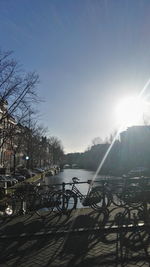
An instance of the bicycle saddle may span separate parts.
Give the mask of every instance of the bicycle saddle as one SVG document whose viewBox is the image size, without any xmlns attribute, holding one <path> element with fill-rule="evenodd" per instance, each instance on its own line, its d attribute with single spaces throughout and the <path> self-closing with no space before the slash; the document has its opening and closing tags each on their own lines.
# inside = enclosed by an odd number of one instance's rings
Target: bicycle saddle
<svg viewBox="0 0 150 267">
<path fill-rule="evenodd" d="M 72 180 L 74 182 L 78 182 L 80 179 L 76 177 L 73 177 Z"/>
</svg>

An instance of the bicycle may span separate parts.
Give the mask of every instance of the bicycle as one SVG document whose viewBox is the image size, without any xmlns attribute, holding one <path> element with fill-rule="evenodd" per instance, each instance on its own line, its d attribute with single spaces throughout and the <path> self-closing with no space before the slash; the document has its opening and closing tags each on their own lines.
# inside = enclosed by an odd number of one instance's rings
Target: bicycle
<svg viewBox="0 0 150 267">
<path fill-rule="evenodd" d="M 90 185 L 92 184 L 92 180 L 88 180 L 87 182 L 80 182 L 79 183 L 80 179 L 76 177 L 73 177 L 72 180 L 74 182 L 70 183 L 66 183 L 64 186 L 65 188 L 65 185 L 72 185 L 72 188 L 70 189 L 66 189 L 64 188 L 62 192 L 67 198 L 68 206 L 67 204 L 67 209 L 71 211 L 74 209 L 76 209 L 78 200 L 79 199 L 82 205 L 85 206 L 89 206 L 95 210 L 99 210 L 109 205 L 110 203 L 110 201 L 107 195 L 105 194 L 102 195 L 102 194 L 99 187 L 95 187 L 91 189 L 91 187 L 89 187 L 89 189 L 87 193 L 87 195 L 83 195 L 77 187 L 76 185 L 78 184 L 82 184 L 87 183 Z"/>
<path fill-rule="evenodd" d="M 137 184 L 139 183 L 136 183 L 131 180 L 124 180 L 122 184 L 118 185 L 119 184 L 115 184 L 115 189 L 112 189 L 112 193 L 113 197 L 112 198 L 112 202 L 115 206 L 122 207 L 129 206 L 134 207 L 138 207 L 142 204 L 142 200 L 140 196 L 141 196 L 142 191 L 142 187 Z"/>
<path fill-rule="evenodd" d="M 98 201 L 94 203 L 92 203 L 91 207 L 96 210 L 100 210 L 106 208 L 108 208 L 109 207 L 111 203 L 113 198 L 110 187 L 109 186 L 109 185 L 106 180 L 102 180 L 100 181 L 96 181 L 101 184 L 100 185 L 92 188 L 91 193 L 89 193 L 95 197 L 93 198 L 97 198 Z"/>
<path fill-rule="evenodd" d="M 43 187 L 39 185 L 40 186 L 36 186 L 32 184 L 29 184 L 25 183 L 25 184 L 18 187 L 14 193 L 9 196 L 8 197 L 6 204 L 7 202 L 7 207 L 5 210 L 5 215 L 8 216 L 16 215 L 20 215 L 32 212 L 35 213 L 41 217 L 45 217 L 49 216 L 54 209 L 55 208 L 57 208 L 57 210 L 60 210 L 61 202 L 60 197 L 61 193 L 57 190 L 57 192 L 53 187 L 49 187 L 49 191 L 43 191 Z"/>
</svg>

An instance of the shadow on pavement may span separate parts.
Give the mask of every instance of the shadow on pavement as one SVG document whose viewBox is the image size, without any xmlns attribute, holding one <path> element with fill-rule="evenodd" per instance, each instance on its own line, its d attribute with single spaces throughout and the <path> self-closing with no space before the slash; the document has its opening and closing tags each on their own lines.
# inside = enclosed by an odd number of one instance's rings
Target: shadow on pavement
<svg viewBox="0 0 150 267">
<path fill-rule="evenodd" d="M 143 219 L 141 209 L 137 208 L 124 208 L 121 210 L 117 210 L 113 209 L 109 210 L 105 208 L 98 211 L 100 212 L 91 211 L 86 214 L 74 213 L 73 215 L 67 214 L 64 215 L 57 213 L 52 214 L 51 217 L 44 219 L 37 219 L 37 217 L 31 218 L 31 220 L 15 219 L 12 221 L 7 221 L 7 223 L 1 227 L 1 233 L 9 236 L 4 239 L 0 239 L 1 250 L 0 261 L 0 266 L 23 266 L 21 267 L 30 266 L 69 266 L 79 266 L 83 267 L 98 266 L 129 266 L 129 262 L 136 266 L 149 266 L 150 258 L 149 259 L 150 247 L 150 235 L 149 228 L 142 229 L 138 227 L 138 223 Z M 131 223 L 135 226 L 134 231 L 128 231 L 127 228 L 121 229 L 123 224 L 127 226 Z M 120 227 L 120 231 L 111 231 L 114 226 Z M 27 235 L 20 237 L 23 233 Z M 49 233 L 50 230 L 54 231 L 53 233 Z"/>
</svg>

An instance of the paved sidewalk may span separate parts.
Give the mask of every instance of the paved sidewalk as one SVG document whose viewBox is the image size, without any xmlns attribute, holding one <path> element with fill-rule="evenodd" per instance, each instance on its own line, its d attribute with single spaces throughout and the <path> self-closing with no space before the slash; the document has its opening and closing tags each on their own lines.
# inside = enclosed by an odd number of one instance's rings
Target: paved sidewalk
<svg viewBox="0 0 150 267">
<path fill-rule="evenodd" d="M 0 247 L 1 251 L 0 260 L 0 266 L 4 267 L 7 266 L 19 266 L 23 267 L 34 266 L 50 266 L 54 267 L 59 266 L 79 266 L 83 267 L 112 266 L 150 266 L 150 262 L 149 255 L 150 251 L 149 240 L 149 232 L 139 230 L 135 233 L 113 232 L 111 230 L 114 223 L 109 219 L 106 224 L 106 214 L 94 212 L 93 210 L 84 208 L 75 211 L 70 215 L 61 215 L 55 212 L 50 215 L 48 219 L 42 220 L 36 215 L 27 215 L 1 221 L 0 234 Z M 102 230 L 104 226 L 104 222 L 107 227 L 107 231 Z"/>
</svg>

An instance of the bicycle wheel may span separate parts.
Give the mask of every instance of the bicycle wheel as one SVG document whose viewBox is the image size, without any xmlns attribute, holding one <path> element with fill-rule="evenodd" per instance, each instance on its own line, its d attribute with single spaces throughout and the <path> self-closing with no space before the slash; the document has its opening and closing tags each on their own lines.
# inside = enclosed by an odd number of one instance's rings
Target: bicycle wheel
<svg viewBox="0 0 150 267">
<path fill-rule="evenodd" d="M 60 191 L 56 192 L 55 192 L 54 196 L 55 198 L 55 202 L 57 210 L 62 213 L 66 213 L 67 212 L 68 204 L 68 200 L 66 195 L 64 195 L 66 194 Z"/>
<path fill-rule="evenodd" d="M 31 212 L 35 213 L 41 217 L 45 216 L 44 215 L 44 211 L 43 200 L 41 195 L 37 193 L 35 194 L 36 193 L 32 194 L 31 193 L 27 195 L 26 198 L 26 212 L 29 213 L 27 212 Z"/>
<path fill-rule="evenodd" d="M 90 198 L 90 207 L 94 209 L 95 210 L 102 210 L 100 209 L 105 208 L 109 206 L 110 206 L 111 200 L 111 196 L 110 192 L 107 191 L 102 189 L 102 187 L 97 187 L 93 188 L 88 197 Z"/>
<path fill-rule="evenodd" d="M 67 208 L 69 212 L 70 210 L 70 212 L 74 209 L 76 209 L 78 199 L 75 193 L 70 190 L 66 190 L 65 193 L 67 200 Z"/>
<path fill-rule="evenodd" d="M 114 195 L 113 193 L 112 202 L 113 204 L 118 207 L 124 207 L 126 204 L 123 198 L 123 197 L 122 193 L 115 193 Z"/>
<path fill-rule="evenodd" d="M 45 193 L 41 195 L 38 199 L 38 204 L 36 201 L 36 209 L 35 211 L 38 216 L 43 217 L 47 217 L 52 213 L 54 206 L 53 199 L 53 195 L 48 193 Z"/>
<path fill-rule="evenodd" d="M 124 210 L 122 210 L 116 213 L 114 217 L 114 224 L 120 227 L 122 226 L 126 226 L 127 227 L 131 222 L 131 213 L 129 209 L 125 207 Z"/>
<path fill-rule="evenodd" d="M 122 198 L 126 204 L 127 205 L 133 207 L 139 207 L 142 203 L 141 195 L 142 189 L 138 186 L 132 186 L 128 187 L 124 192 L 123 191 Z"/>
<path fill-rule="evenodd" d="M 145 230 L 137 230 L 137 231 L 130 233 L 126 234 L 123 238 L 122 242 L 123 246 L 127 248 L 129 250 L 135 252 L 137 252 L 144 249 L 145 250 L 147 250 L 150 241 L 149 232 L 148 232 Z"/>
</svg>

